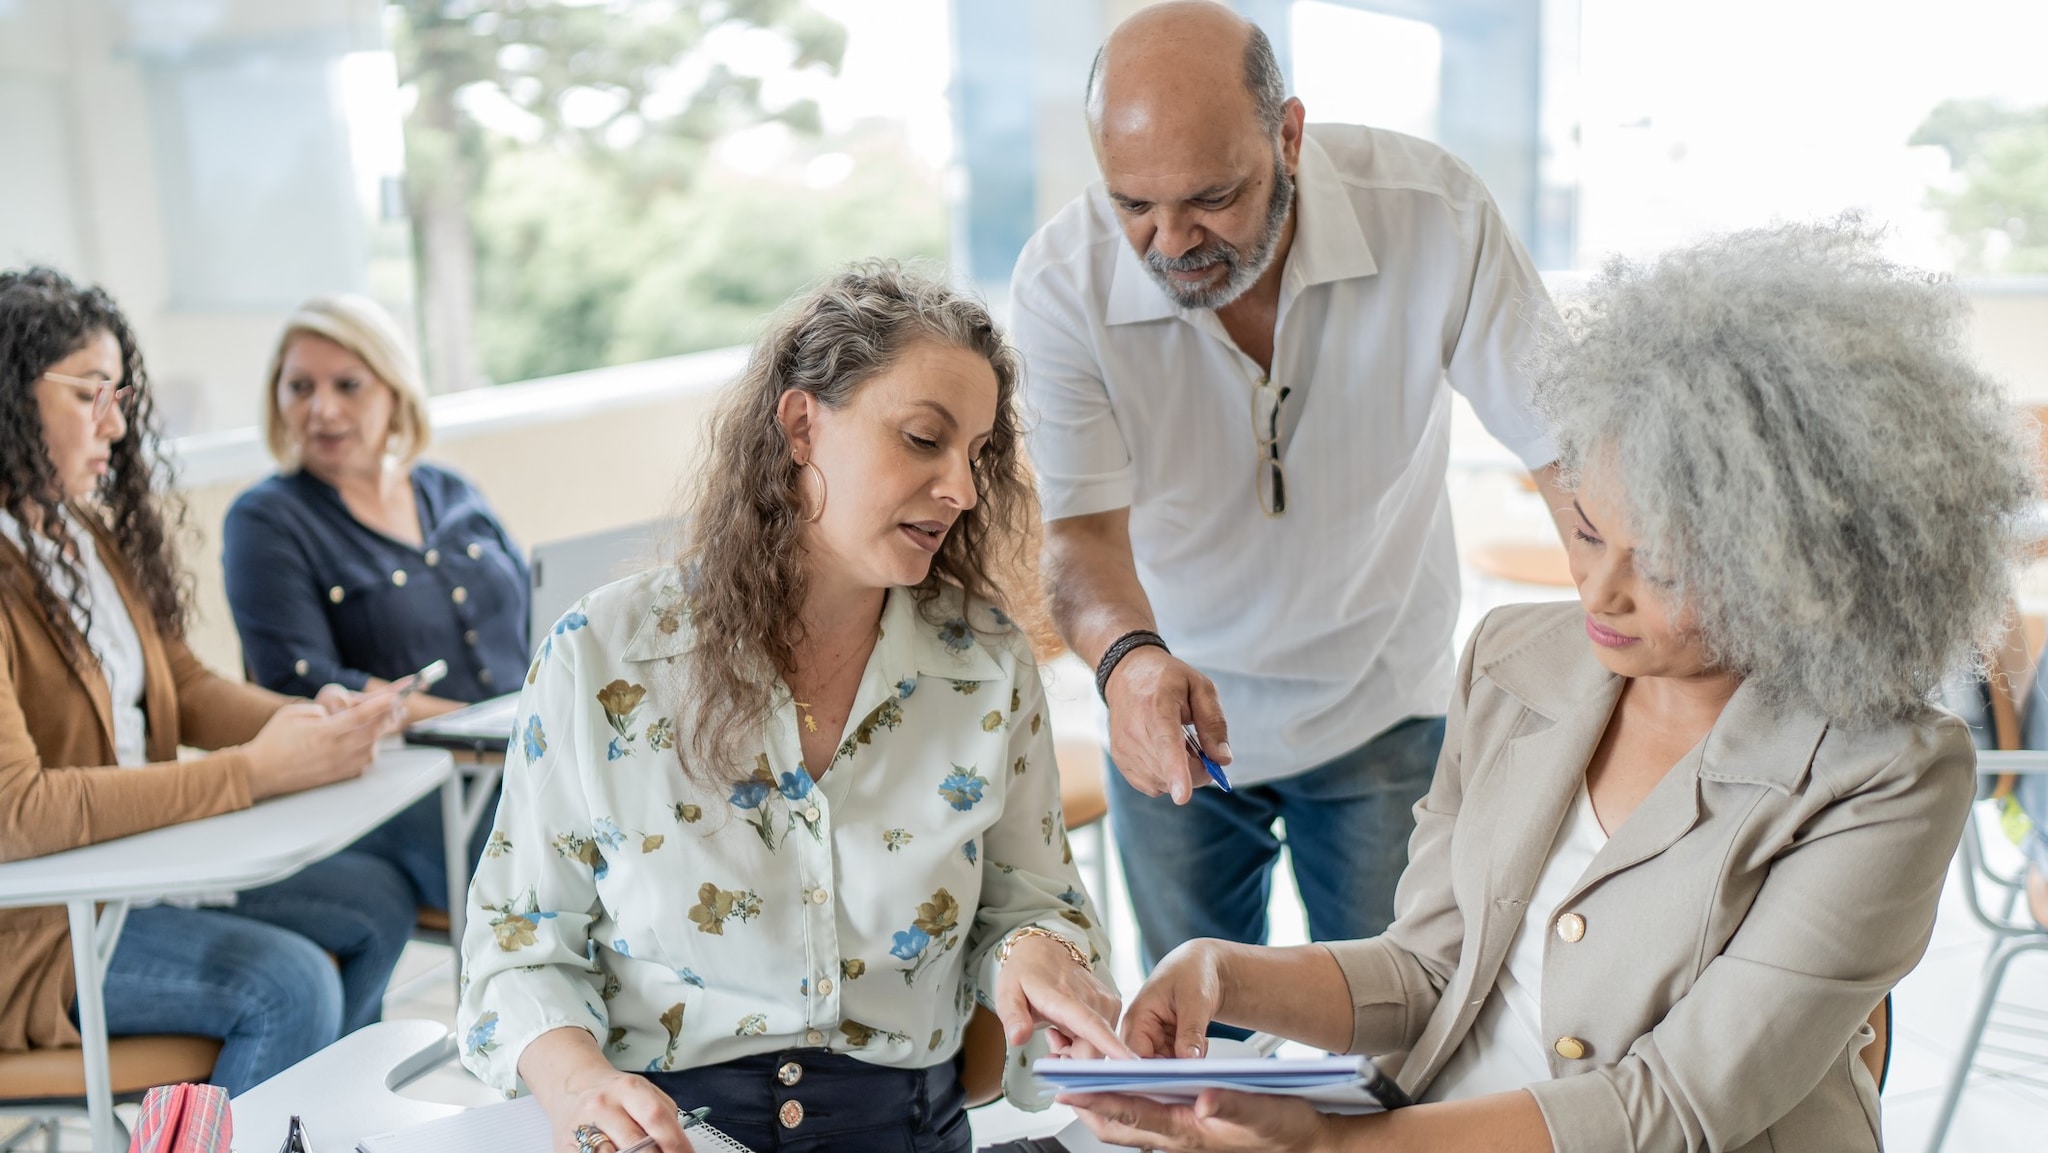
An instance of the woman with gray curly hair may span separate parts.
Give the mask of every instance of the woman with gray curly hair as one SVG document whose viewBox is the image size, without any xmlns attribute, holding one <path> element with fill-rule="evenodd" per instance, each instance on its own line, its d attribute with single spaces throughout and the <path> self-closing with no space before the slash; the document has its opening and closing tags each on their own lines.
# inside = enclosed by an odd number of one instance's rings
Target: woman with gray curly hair
<svg viewBox="0 0 2048 1153">
<path fill-rule="evenodd" d="M 1124 1037 L 1140 1054 L 1193 1055 L 1211 1020 L 1274 1032 L 1325 1048 L 1382 1057 L 1418 1105 L 1371 1117 L 1326 1117 L 1299 1102 L 1210 1091 L 1186 1107 L 1115 1096 L 1073 1099 L 1105 1140 L 1168 1149 L 1877 1150 L 1880 1133 L 1873 1009 L 1921 957 L 1974 784 L 1972 744 L 1962 723 L 1930 703 L 1936 686 L 1998 622 L 2011 566 L 2010 521 L 2034 496 L 2016 420 L 1961 349 L 1957 293 L 1883 261 L 1855 221 L 1736 234 L 1640 265 L 1612 262 L 1534 363 L 1535 394 L 1564 454 L 1576 603 L 1504 607 L 1483 621 L 1466 650 L 1435 782 L 1420 805 L 1395 923 L 1377 939 L 1280 949 L 1195 941 L 1165 959 L 1125 1015 Z"/>
</svg>

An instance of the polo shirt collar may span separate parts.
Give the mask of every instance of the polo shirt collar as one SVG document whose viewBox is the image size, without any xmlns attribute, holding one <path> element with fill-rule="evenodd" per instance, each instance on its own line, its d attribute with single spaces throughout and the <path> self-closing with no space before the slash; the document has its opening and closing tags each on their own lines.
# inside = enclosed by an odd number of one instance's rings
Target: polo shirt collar
<svg viewBox="0 0 2048 1153">
<path fill-rule="evenodd" d="M 1312 137 L 1304 136 L 1296 185 L 1295 232 L 1283 272 L 1283 291 L 1288 296 L 1310 286 L 1377 274 L 1377 265 L 1335 166 L 1323 148 Z M 1119 234 L 1105 321 L 1108 326 L 1180 317 L 1192 321 L 1196 311 L 1179 307 L 1159 286 L 1128 241 Z"/>
</svg>

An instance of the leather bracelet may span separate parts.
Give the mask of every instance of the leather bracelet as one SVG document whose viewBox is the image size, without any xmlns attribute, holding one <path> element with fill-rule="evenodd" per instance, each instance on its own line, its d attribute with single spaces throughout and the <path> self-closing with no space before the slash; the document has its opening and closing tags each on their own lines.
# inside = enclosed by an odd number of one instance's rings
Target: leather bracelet
<svg viewBox="0 0 2048 1153">
<path fill-rule="evenodd" d="M 1013 931 L 1004 938 L 998 948 L 997 957 L 999 964 L 1007 964 L 1013 947 L 1019 941 L 1028 937 L 1044 937 L 1063 947 L 1075 963 L 1085 970 L 1092 972 L 1092 967 L 1086 954 L 1069 938 L 1039 926 L 1027 925 Z"/>
<path fill-rule="evenodd" d="M 1155 646 L 1171 653 L 1163 639 L 1153 630 L 1139 629 L 1127 632 L 1116 639 L 1105 651 L 1095 670 L 1095 679 L 1099 697 L 1107 704 L 1106 689 L 1111 675 L 1122 659 L 1137 648 Z"/>
</svg>

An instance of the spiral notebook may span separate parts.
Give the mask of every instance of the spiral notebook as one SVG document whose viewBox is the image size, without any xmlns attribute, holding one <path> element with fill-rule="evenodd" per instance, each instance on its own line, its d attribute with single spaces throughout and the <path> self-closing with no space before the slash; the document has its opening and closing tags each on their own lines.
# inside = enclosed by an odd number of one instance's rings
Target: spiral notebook
<svg viewBox="0 0 2048 1153">
<path fill-rule="evenodd" d="M 549 1122 L 537 1099 L 530 1096 L 504 1102 L 481 1106 L 403 1130 L 363 1138 L 357 1145 L 358 1153 L 551 1153 Z M 706 1122 L 686 1130 L 696 1153 L 753 1153 Z"/>
</svg>

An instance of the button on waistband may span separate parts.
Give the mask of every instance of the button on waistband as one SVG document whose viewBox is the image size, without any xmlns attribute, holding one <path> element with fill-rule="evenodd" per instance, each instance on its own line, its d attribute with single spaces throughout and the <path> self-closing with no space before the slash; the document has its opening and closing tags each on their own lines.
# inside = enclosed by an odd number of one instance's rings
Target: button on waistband
<svg viewBox="0 0 2048 1153">
<path fill-rule="evenodd" d="M 785 1086 L 795 1086 L 802 1078 L 804 1070 L 799 1063 L 792 1061 L 779 1066 L 776 1076 L 780 1083 Z"/>
</svg>

